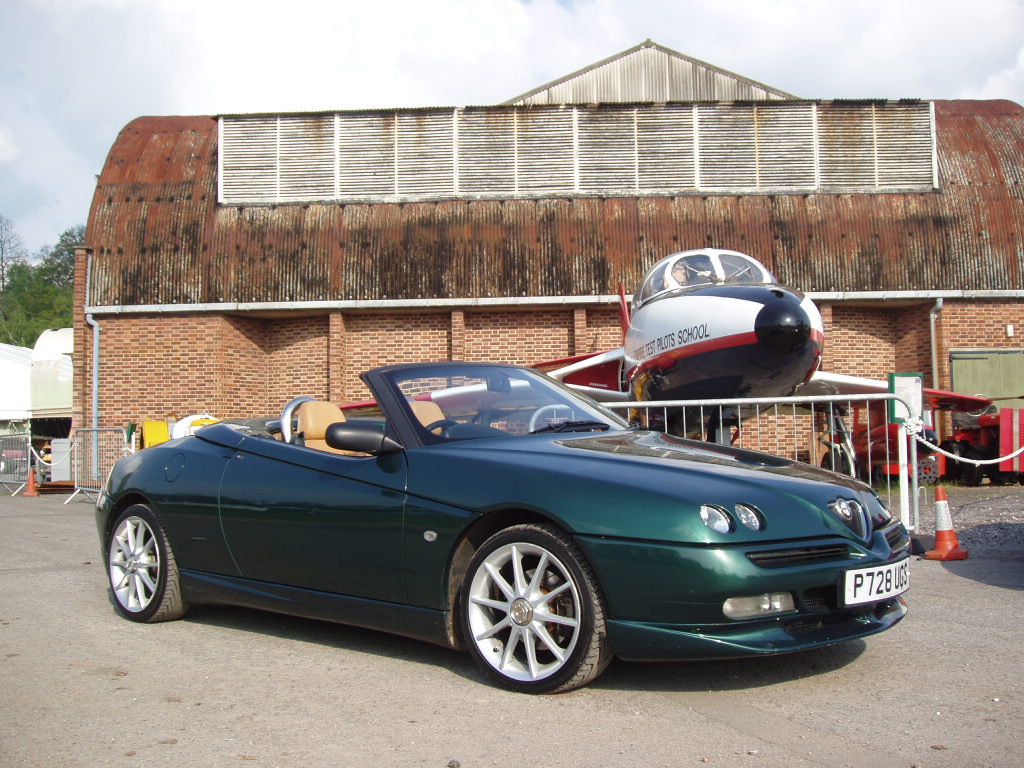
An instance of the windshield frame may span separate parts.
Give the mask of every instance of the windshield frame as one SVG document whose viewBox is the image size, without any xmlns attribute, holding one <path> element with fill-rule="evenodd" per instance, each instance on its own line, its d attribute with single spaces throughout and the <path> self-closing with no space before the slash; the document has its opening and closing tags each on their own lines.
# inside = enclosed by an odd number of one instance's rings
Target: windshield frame
<svg viewBox="0 0 1024 768">
<path fill-rule="evenodd" d="M 436 363 L 389 366 L 368 371 L 363 377 L 381 404 L 390 425 L 405 446 L 424 446 L 479 439 L 524 438 L 541 434 L 565 436 L 571 432 L 616 431 L 628 429 L 629 425 L 622 417 L 586 396 L 536 370 L 520 366 L 484 363 L 440 362 Z M 444 428 L 427 429 L 422 419 L 436 408 L 444 420 L 455 423 Z M 583 423 L 572 427 L 556 426 L 570 421 Z M 414 406 L 416 402 L 431 405 Z"/>
<path fill-rule="evenodd" d="M 712 249 L 700 249 L 674 253 L 658 261 L 646 272 L 633 296 L 633 312 L 649 303 L 665 297 L 692 292 L 712 285 L 729 284 L 777 284 L 777 280 L 762 264 L 752 257 L 736 251 Z"/>
</svg>

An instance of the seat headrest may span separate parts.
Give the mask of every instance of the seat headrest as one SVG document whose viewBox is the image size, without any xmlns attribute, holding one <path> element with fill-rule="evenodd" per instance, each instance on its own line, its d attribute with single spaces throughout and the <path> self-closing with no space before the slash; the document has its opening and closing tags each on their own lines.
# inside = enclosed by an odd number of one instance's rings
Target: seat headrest
<svg viewBox="0 0 1024 768">
<path fill-rule="evenodd" d="M 336 404 L 322 401 L 306 401 L 300 406 L 298 412 L 298 425 L 297 432 L 302 434 L 305 440 L 324 440 L 326 429 L 333 423 L 346 421 L 343 411 Z"/>
<path fill-rule="evenodd" d="M 412 400 L 409 404 L 413 413 L 424 427 L 441 420 L 445 418 L 444 414 L 439 405 L 432 401 Z"/>
</svg>

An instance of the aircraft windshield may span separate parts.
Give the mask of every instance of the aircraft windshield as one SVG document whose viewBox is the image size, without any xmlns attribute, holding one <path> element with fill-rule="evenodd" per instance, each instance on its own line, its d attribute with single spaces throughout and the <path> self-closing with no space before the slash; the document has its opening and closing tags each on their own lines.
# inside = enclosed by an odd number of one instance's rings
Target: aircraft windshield
<svg viewBox="0 0 1024 768">
<path fill-rule="evenodd" d="M 756 262 L 733 254 L 720 254 L 720 261 L 725 282 L 756 283 L 774 282 L 772 278 Z"/>
<path fill-rule="evenodd" d="M 638 306 L 659 295 L 716 283 L 774 283 L 774 278 L 757 261 L 740 253 L 720 251 L 691 251 L 673 255 L 660 261 L 652 268 L 634 295 L 634 306 Z"/>
</svg>

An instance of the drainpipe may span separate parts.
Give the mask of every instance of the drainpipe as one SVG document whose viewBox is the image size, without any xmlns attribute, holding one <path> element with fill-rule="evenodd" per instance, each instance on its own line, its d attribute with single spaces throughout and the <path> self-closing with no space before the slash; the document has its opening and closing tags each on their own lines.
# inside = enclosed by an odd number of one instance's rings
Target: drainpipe
<svg viewBox="0 0 1024 768">
<path fill-rule="evenodd" d="M 943 300 L 941 297 L 936 299 L 929 316 L 931 358 L 932 376 L 932 387 L 939 390 L 938 350 L 937 341 L 937 320 L 943 306 Z M 939 439 L 942 440 L 940 420 L 935 417 L 933 426 Z"/>
<path fill-rule="evenodd" d="M 92 328 L 93 334 L 92 373 L 92 430 L 99 430 L 99 382 L 100 326 L 95 320 L 91 313 L 86 313 L 85 320 L 88 326 Z M 99 480 L 99 431 L 94 431 L 92 435 L 91 447 L 92 451 L 91 468 L 94 482 Z M 87 266 L 85 300 L 87 307 L 89 303 L 91 283 L 92 252 L 88 256 Z"/>
<path fill-rule="evenodd" d="M 87 324 L 92 328 L 93 332 L 92 373 L 92 429 L 99 429 L 99 369 L 100 335 L 101 327 L 94 319 L 93 314 L 86 314 L 85 319 Z"/>
<path fill-rule="evenodd" d="M 943 298 L 937 298 L 929 316 L 931 356 L 932 374 L 932 387 L 939 390 L 938 367 L 938 358 L 936 322 L 937 318 L 943 307 Z"/>
<path fill-rule="evenodd" d="M 91 313 L 87 313 L 84 318 L 88 326 L 92 328 L 93 334 L 92 369 L 92 429 L 99 429 L 99 370 L 100 336 L 101 327 L 95 320 Z M 88 306 L 91 292 L 91 280 L 92 254 L 91 249 L 87 256 L 85 299 L 86 306 Z"/>
</svg>

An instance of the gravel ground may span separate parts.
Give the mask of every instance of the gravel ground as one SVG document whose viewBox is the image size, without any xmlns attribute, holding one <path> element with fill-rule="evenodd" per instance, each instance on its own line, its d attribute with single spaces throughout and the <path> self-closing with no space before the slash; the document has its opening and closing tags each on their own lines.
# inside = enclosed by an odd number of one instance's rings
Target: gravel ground
<svg viewBox="0 0 1024 768">
<path fill-rule="evenodd" d="M 538 768 L 1020 768 L 1020 736 L 1024 719 L 1024 557 L 1024 486 L 948 487 L 952 517 L 970 557 L 958 562 L 914 561 L 909 616 L 892 630 L 861 640 L 779 657 L 651 664 L 616 662 L 588 688 L 557 696 L 525 696 L 490 687 L 467 654 L 367 630 L 221 606 L 200 606 L 182 620 L 150 625 L 123 621 L 112 610 L 91 505 L 56 497 L 0 499 L 0 768 L 98 768 L 102 766 L 304 768 L 316 766 L 368 766 L 372 768 L 504 768 L 511 765 Z M 933 488 L 922 492 L 921 522 L 934 527 Z"/>
<path fill-rule="evenodd" d="M 960 544 L 971 552 L 995 554 L 1013 550 L 1019 553 L 1024 552 L 1024 487 L 1017 485 L 998 485 L 987 484 L 976 487 L 945 485 L 952 522 Z M 935 525 L 934 486 L 924 486 L 921 490 L 919 511 L 920 535 L 930 535 L 934 533 Z"/>
</svg>

